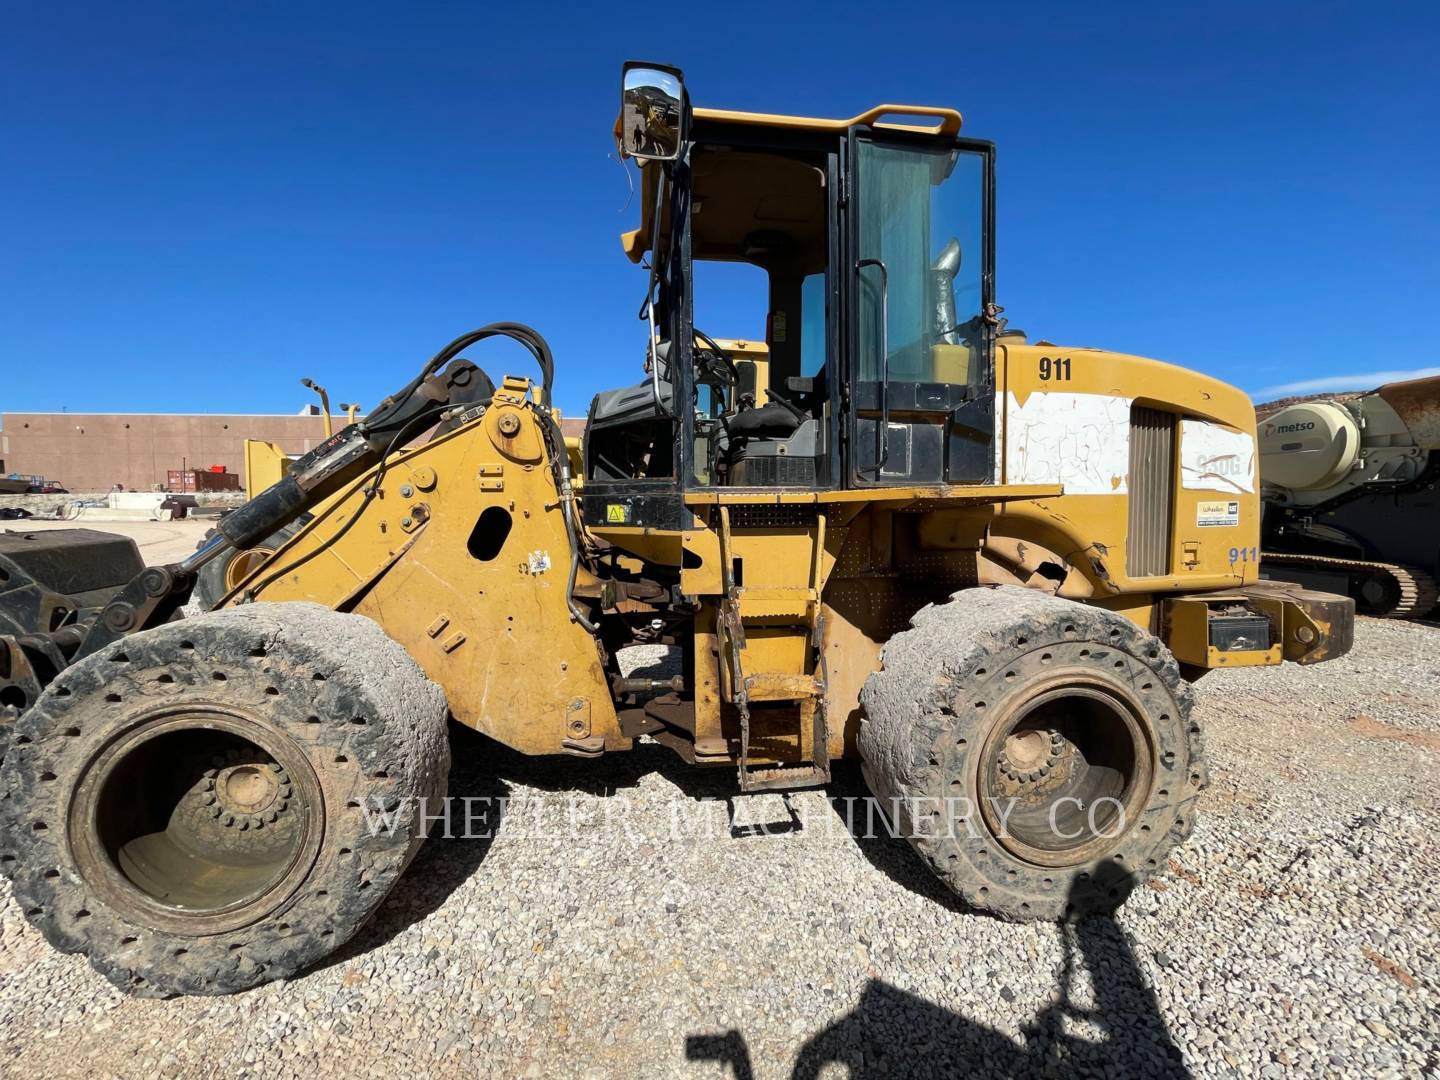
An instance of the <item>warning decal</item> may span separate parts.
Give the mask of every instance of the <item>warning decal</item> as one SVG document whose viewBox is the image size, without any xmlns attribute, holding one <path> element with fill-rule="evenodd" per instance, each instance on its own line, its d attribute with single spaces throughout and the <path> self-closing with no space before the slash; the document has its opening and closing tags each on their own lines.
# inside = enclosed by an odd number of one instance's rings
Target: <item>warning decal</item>
<svg viewBox="0 0 1440 1080">
<path fill-rule="evenodd" d="M 628 522 L 630 513 L 630 509 L 628 505 L 624 504 L 607 504 L 606 511 L 606 522 L 612 524 L 624 524 Z"/>
</svg>

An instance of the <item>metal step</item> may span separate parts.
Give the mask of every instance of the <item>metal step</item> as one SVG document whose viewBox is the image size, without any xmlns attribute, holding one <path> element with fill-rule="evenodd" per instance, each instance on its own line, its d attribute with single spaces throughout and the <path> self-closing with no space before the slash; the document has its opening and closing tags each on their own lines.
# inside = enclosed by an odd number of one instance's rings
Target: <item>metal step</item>
<svg viewBox="0 0 1440 1080">
<path fill-rule="evenodd" d="M 767 672 L 746 675 L 744 681 L 746 701 L 751 702 L 798 701 L 823 697 L 824 685 L 820 680 L 811 675 L 775 672 Z"/>
<path fill-rule="evenodd" d="M 828 761 L 823 766 L 817 763 L 788 763 L 774 766 L 748 767 L 742 762 L 739 774 L 739 785 L 742 792 L 749 793 L 776 790 L 784 790 L 827 785 L 831 777 Z"/>
</svg>

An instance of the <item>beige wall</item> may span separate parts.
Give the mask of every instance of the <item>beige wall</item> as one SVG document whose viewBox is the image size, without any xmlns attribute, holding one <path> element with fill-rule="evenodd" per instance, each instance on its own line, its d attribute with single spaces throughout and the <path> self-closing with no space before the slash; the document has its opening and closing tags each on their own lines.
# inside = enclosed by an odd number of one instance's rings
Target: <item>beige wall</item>
<svg viewBox="0 0 1440 1080">
<path fill-rule="evenodd" d="M 106 414 L 7 413 L 0 417 L 0 457 L 6 473 L 38 474 L 77 493 L 107 491 L 119 482 L 128 489 L 149 490 L 165 482 L 167 470 L 185 467 L 203 470 L 217 464 L 243 476 L 244 462 L 242 443 L 247 438 L 275 442 L 290 454 L 303 454 L 324 438 L 321 416 Z"/>
</svg>

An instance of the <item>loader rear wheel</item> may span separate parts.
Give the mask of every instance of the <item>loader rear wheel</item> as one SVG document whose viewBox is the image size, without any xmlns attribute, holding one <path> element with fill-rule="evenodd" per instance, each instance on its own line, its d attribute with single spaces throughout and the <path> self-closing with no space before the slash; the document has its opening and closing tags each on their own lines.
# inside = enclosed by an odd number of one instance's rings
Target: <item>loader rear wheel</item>
<svg viewBox="0 0 1440 1080">
<path fill-rule="evenodd" d="M 144 996 L 228 993 L 297 973 L 338 948 L 365 924 L 421 843 L 420 815 L 444 797 L 448 760 L 445 695 L 373 621 L 310 604 L 252 604 L 176 622 L 131 637 L 65 670 L 17 723 L 0 777 L 0 859 L 26 916 L 62 951 L 84 953 L 116 986 Z"/>
<path fill-rule="evenodd" d="M 1115 909 L 1139 881 L 1159 874 L 1169 849 L 1190 834 L 1198 795 L 1208 781 L 1198 727 L 1190 719 L 1192 695 L 1164 644 L 1119 615 L 1024 589 L 970 589 L 920 611 L 883 649 L 883 668 L 870 677 L 861 696 L 865 711 L 858 738 L 866 779 L 892 820 L 942 880 L 971 906 L 1011 919 L 1074 918 Z"/>
</svg>

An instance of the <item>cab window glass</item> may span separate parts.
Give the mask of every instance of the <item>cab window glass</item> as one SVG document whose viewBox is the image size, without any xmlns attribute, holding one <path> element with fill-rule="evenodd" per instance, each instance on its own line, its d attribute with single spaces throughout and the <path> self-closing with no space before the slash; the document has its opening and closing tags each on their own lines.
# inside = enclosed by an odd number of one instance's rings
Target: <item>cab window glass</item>
<svg viewBox="0 0 1440 1080">
<path fill-rule="evenodd" d="M 801 300 L 801 376 L 813 376 L 818 374 L 825 365 L 827 354 L 825 273 L 810 274 L 802 281 Z"/>
<path fill-rule="evenodd" d="M 882 378 L 881 322 L 888 324 L 883 348 L 888 354 L 890 379 L 917 382 L 945 382 L 954 380 L 938 368 L 931 350 L 938 345 L 966 345 L 981 332 L 985 160 L 981 154 L 954 149 L 901 147 L 862 142 L 859 147 L 859 242 L 863 264 L 859 272 L 859 377 L 870 382 Z"/>
</svg>

